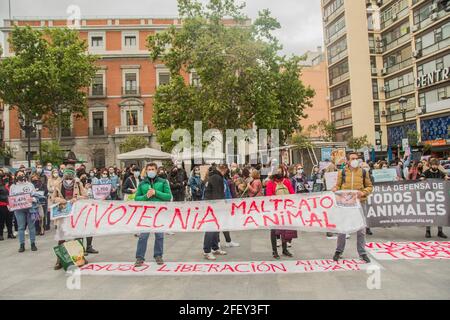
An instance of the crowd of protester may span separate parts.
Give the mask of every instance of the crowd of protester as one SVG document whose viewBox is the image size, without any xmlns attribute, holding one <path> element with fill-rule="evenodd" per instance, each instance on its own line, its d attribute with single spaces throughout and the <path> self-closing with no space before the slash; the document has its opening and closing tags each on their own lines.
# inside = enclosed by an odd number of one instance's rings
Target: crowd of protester
<svg viewBox="0 0 450 320">
<path fill-rule="evenodd" d="M 14 174 L 5 168 L 0 168 L 0 241 L 4 240 L 4 229 L 9 240 L 19 238 L 19 252 L 25 252 L 25 237 L 29 236 L 31 251 L 37 251 L 36 236 L 42 236 L 51 229 L 50 211 L 53 206 L 84 199 L 93 199 L 92 186 L 97 184 L 110 185 L 110 193 L 104 200 L 147 201 L 196 201 L 319 192 L 327 191 L 325 172 L 338 171 L 338 181 L 333 190 L 357 190 L 362 201 L 372 192 L 373 184 L 372 171 L 378 169 L 395 168 L 398 180 L 449 179 L 447 168 L 443 166 L 444 161 L 434 158 L 418 161 L 411 161 L 411 156 L 393 161 L 364 162 L 357 153 L 349 153 L 346 159 L 336 165 L 329 161 L 326 166 L 314 166 L 310 175 L 305 171 L 302 164 L 288 166 L 273 159 L 268 168 L 258 165 L 252 166 L 226 165 L 222 164 L 210 166 L 207 173 L 202 178 L 200 166 L 194 166 L 191 172 L 186 172 L 180 162 L 168 167 L 159 167 L 154 163 L 147 164 L 143 169 L 134 164 L 123 169 L 115 167 L 86 169 L 85 164 L 75 169 L 74 164 L 39 164 L 33 169 L 22 166 Z M 220 232 L 206 232 L 204 236 L 203 251 L 206 260 L 216 260 L 218 256 L 227 254 L 225 248 L 240 247 L 239 243 L 232 240 L 231 232 L 222 232 L 226 242 L 221 246 Z M 293 257 L 289 249 L 292 245 L 292 240 L 298 237 L 297 231 L 272 229 L 269 233 L 273 259 L 281 259 L 277 248 L 281 248 L 282 256 Z M 28 193 L 33 199 L 33 207 L 12 212 L 8 210 L 8 197 Z M 137 234 L 136 267 L 144 264 L 149 233 Z M 357 243 L 358 253 L 363 261 L 370 262 L 365 251 L 365 235 L 373 233 L 368 228 L 357 232 Z M 349 235 L 327 233 L 328 238 L 337 240 L 337 247 L 333 260 L 340 259 Z M 164 233 L 155 233 L 154 258 L 158 264 L 163 264 L 163 251 Z M 86 240 L 86 255 L 99 253 L 93 247 L 93 238 L 89 236 Z M 344 178 L 348 175 L 356 175 L 351 184 Z M 442 238 L 447 238 L 440 226 L 437 235 Z M 425 237 L 431 237 L 431 229 L 427 226 Z M 55 269 L 61 269 L 61 261 L 56 261 Z"/>
</svg>

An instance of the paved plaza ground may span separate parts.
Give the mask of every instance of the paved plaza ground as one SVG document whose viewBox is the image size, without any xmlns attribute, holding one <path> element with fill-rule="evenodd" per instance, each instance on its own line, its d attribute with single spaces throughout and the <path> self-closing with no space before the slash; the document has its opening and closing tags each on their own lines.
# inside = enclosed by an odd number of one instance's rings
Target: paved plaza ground
<svg viewBox="0 0 450 320">
<path fill-rule="evenodd" d="M 141 276 L 129 277 L 107 276 L 82 276 L 80 290 L 70 290 L 66 288 L 66 276 L 63 270 L 54 271 L 55 255 L 51 249 L 56 244 L 53 231 L 37 239 L 38 252 L 30 251 L 28 241 L 25 253 L 18 253 L 18 239 L 0 241 L 0 275 L 0 299 L 196 299 L 389 299 L 450 299 L 450 260 L 417 260 L 377 261 L 383 268 L 381 272 L 381 289 L 368 290 L 366 283 L 369 276 L 365 271 L 354 271 L 321 273 L 270 275 L 227 275 L 175 276 Z M 269 231 L 232 232 L 233 240 L 240 243 L 241 247 L 228 249 L 228 256 L 219 257 L 217 261 L 268 261 L 272 260 L 269 236 Z M 101 254 L 87 256 L 88 262 L 134 262 L 134 258 L 137 240 L 132 234 L 94 238 L 94 246 Z M 203 234 L 197 233 L 166 235 L 164 260 L 169 261 L 203 262 L 202 245 Z M 327 240 L 324 234 L 301 232 L 299 239 L 295 239 L 292 251 L 295 259 L 330 259 L 334 252 L 336 240 Z M 402 228 L 374 229 L 374 235 L 366 237 L 368 242 L 441 240 L 436 237 L 437 229 L 432 229 L 433 239 L 424 239 L 424 228 Z M 356 235 L 348 241 L 344 257 L 349 258 L 356 258 Z M 150 237 L 147 258 L 152 258 L 153 237 Z M 450 228 L 444 228 L 444 232 L 450 235 Z"/>
</svg>

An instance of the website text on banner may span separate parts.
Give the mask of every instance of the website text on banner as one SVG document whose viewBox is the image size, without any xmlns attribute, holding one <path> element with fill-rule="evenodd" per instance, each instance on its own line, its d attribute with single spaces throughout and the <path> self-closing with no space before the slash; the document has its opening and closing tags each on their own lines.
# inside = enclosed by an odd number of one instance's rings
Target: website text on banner
<svg viewBox="0 0 450 320">
<path fill-rule="evenodd" d="M 306 195 L 300 194 L 227 200 L 180 202 L 136 202 L 114 201 L 81 200 L 74 203 L 70 217 L 62 218 L 56 236 L 57 240 L 94 236 L 118 234 L 132 234 L 146 232 L 193 232 L 226 231 L 265 229 L 298 229 L 306 231 L 325 231 L 345 233 L 354 232 L 365 227 L 363 211 L 355 191 L 341 191 L 336 193 L 328 192 Z"/>
<path fill-rule="evenodd" d="M 391 183 L 375 184 L 373 193 L 369 195 L 364 208 L 367 225 L 371 227 L 410 226 L 450 226 L 450 182 L 437 179 L 430 179 L 423 181 L 402 181 Z"/>
</svg>

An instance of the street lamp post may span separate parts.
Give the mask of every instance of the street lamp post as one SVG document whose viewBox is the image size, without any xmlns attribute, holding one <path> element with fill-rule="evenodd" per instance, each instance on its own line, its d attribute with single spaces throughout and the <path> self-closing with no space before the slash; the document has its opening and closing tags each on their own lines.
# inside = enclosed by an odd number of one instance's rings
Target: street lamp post
<svg viewBox="0 0 450 320">
<path fill-rule="evenodd" d="M 43 128 L 43 124 L 41 120 L 37 120 L 35 125 L 38 132 L 39 150 L 39 157 L 40 163 L 42 166 L 42 150 L 41 137 L 41 133 Z"/>
<path fill-rule="evenodd" d="M 28 118 L 26 117 L 20 116 L 19 119 L 19 124 L 22 130 L 24 130 L 27 136 L 27 146 L 28 152 L 27 157 L 28 163 L 28 167 L 31 168 L 31 132 L 33 127 L 31 121 L 29 117 Z"/>
<path fill-rule="evenodd" d="M 383 131 L 381 130 L 379 130 L 380 142 L 380 151 L 383 151 L 383 147 L 382 142 L 383 144 L 382 137 Z"/>
</svg>

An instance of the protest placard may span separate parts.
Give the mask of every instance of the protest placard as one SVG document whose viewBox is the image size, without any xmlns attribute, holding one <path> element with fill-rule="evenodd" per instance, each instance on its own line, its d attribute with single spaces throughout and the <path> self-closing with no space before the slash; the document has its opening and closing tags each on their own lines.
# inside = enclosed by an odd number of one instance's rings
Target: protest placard
<svg viewBox="0 0 450 320">
<path fill-rule="evenodd" d="M 81 200 L 74 203 L 70 217 L 62 218 L 57 237 L 61 239 L 116 234 L 132 234 L 144 232 L 196 232 L 271 229 L 297 229 L 307 231 L 311 231 L 347 233 L 354 232 L 364 227 L 364 218 L 361 206 L 341 208 L 337 206 L 335 193 L 330 192 L 310 194 L 296 194 L 290 195 L 223 200 L 182 202 L 137 202 Z"/>
<path fill-rule="evenodd" d="M 104 200 L 110 196 L 111 190 L 111 184 L 93 184 L 92 186 L 92 190 L 93 198 L 97 200 Z"/>
<path fill-rule="evenodd" d="M 66 204 L 58 204 L 54 205 L 49 209 L 51 209 L 50 214 L 50 219 L 53 220 L 54 220 L 70 216 L 72 207 L 72 203 L 68 202 L 64 203 Z"/>
<path fill-rule="evenodd" d="M 14 211 L 24 209 L 28 209 L 32 207 L 33 199 L 29 193 L 25 193 L 27 194 L 21 194 L 10 196 L 8 196 L 8 207 L 9 211 Z"/>
<path fill-rule="evenodd" d="M 335 165 L 339 165 L 346 161 L 346 152 L 345 148 L 341 148 L 339 149 L 334 149 L 331 154 L 331 160 Z"/>
<path fill-rule="evenodd" d="M 395 168 L 391 168 L 387 169 L 378 169 L 372 170 L 372 175 L 375 183 L 388 182 L 393 182 L 397 180 L 397 172 Z"/>
<path fill-rule="evenodd" d="M 321 160 L 323 161 L 327 161 L 325 160 L 331 161 L 332 148 L 321 148 Z"/>
<path fill-rule="evenodd" d="M 329 191 L 333 189 L 336 185 L 338 176 L 338 172 L 336 171 L 334 172 L 326 172 L 324 175 L 325 179 L 326 189 Z"/>
</svg>

